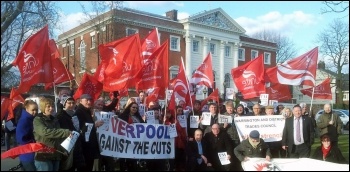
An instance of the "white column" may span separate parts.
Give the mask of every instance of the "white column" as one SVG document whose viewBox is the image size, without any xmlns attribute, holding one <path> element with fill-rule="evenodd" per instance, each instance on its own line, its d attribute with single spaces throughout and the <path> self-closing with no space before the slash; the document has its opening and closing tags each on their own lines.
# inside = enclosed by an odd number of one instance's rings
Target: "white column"
<svg viewBox="0 0 350 172">
<path fill-rule="evenodd" d="M 220 94 L 224 93 L 224 87 L 223 85 L 225 73 L 224 67 L 224 63 L 225 49 L 225 45 L 228 43 L 225 41 L 221 41 L 220 44 L 220 55 L 219 57 L 220 63 L 219 67 L 220 65 L 219 78 L 219 82 L 216 84 L 219 86 Z"/>
<path fill-rule="evenodd" d="M 235 41 L 233 48 L 233 66 L 232 64 L 233 68 L 239 67 L 238 66 L 238 50 L 240 46 L 240 43 L 236 42 Z M 236 93 L 237 91 L 238 93 L 238 90 L 235 84 L 234 85 L 234 81 L 230 87 L 233 87 Z"/>
<path fill-rule="evenodd" d="M 186 59 L 185 61 L 186 65 L 185 63 L 186 71 L 186 75 L 188 78 L 189 79 L 191 78 L 192 70 L 191 65 L 192 67 L 191 60 L 191 54 L 192 50 L 191 52 L 192 39 L 190 35 L 188 35 L 185 37 L 186 47 L 186 56 L 185 60 Z"/>
<path fill-rule="evenodd" d="M 203 60 L 207 57 L 208 53 L 208 45 L 210 38 L 207 37 L 203 37 Z"/>
</svg>

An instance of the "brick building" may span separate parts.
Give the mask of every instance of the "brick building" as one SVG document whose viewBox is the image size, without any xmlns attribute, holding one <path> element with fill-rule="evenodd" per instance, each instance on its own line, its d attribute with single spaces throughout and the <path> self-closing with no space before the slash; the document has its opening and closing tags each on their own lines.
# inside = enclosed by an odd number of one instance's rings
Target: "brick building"
<svg viewBox="0 0 350 172">
<path fill-rule="evenodd" d="M 92 74 L 95 72 L 100 61 L 97 48 L 99 44 L 110 42 L 138 32 L 142 41 L 154 27 L 158 28 L 160 40 L 160 44 L 167 40 L 169 41 L 169 78 L 171 79 L 176 76 L 182 56 L 185 62 L 186 74 L 190 78 L 193 71 L 199 66 L 210 51 L 212 53 L 213 71 L 215 78 L 215 86 L 222 94 L 225 87 L 235 88 L 232 78 L 230 73 L 231 69 L 243 64 L 255 58 L 262 53 L 264 54 L 265 67 L 271 67 L 276 65 L 276 56 L 277 44 L 250 38 L 244 34 L 245 30 L 224 11 L 220 8 L 207 11 L 192 15 L 185 19 L 178 20 L 177 15 L 177 10 L 168 11 L 165 16 L 158 15 L 141 11 L 125 8 L 110 11 L 99 16 L 60 35 L 56 41 L 61 55 L 61 59 L 68 69 L 74 76 L 78 84 L 85 72 Z M 201 92 L 196 92 L 200 100 L 205 95 Z"/>
</svg>

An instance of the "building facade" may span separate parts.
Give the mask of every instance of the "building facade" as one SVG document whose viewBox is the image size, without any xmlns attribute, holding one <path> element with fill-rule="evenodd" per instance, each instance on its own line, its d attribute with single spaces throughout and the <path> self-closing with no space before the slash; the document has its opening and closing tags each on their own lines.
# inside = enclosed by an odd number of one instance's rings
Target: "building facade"
<svg viewBox="0 0 350 172">
<path fill-rule="evenodd" d="M 138 32 L 142 41 L 154 27 L 158 28 L 161 45 L 164 41 L 169 41 L 169 78 L 171 79 L 177 75 L 181 58 L 183 58 L 185 65 L 187 77 L 191 77 L 193 72 L 203 61 L 210 51 L 212 54 L 213 70 L 215 81 L 215 88 L 219 88 L 221 95 L 224 89 L 230 87 L 236 89 L 231 76 L 231 69 L 250 61 L 255 58 L 260 54 L 264 54 L 264 59 L 265 67 L 271 67 L 276 65 L 276 58 L 277 44 L 250 38 L 245 33 L 246 31 L 225 12 L 220 8 L 207 11 L 192 15 L 185 19 L 177 20 L 177 10 L 168 11 L 165 16 L 157 15 L 141 11 L 125 8 L 110 11 L 64 33 L 59 36 L 57 42 L 63 63 L 74 76 L 78 84 L 85 72 L 93 74 L 100 62 L 97 45 L 117 40 Z M 197 92 L 197 96 L 203 96 L 203 92 Z"/>
</svg>

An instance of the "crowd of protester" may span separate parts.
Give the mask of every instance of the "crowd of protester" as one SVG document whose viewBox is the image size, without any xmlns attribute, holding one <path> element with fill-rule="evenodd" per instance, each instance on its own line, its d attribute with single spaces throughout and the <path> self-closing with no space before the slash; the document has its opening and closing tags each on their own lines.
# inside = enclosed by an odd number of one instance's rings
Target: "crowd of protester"
<svg viewBox="0 0 350 172">
<path fill-rule="evenodd" d="M 16 126 L 16 130 L 7 132 L 7 138 L 16 137 L 15 146 L 38 142 L 43 143 L 58 150 L 54 152 L 40 152 L 23 154 L 19 156 L 23 171 L 117 171 L 138 171 L 142 170 L 155 171 L 242 171 L 241 163 L 255 157 L 265 158 L 268 162 L 274 158 L 311 158 L 338 163 L 347 163 L 338 147 L 338 137 L 341 133 L 341 122 L 338 116 L 333 113 L 329 104 L 324 105 L 325 111 L 317 122 L 308 112 L 306 104 L 295 105 L 292 109 L 279 104 L 275 110 L 273 106 L 263 106 L 255 103 L 252 108 L 252 112 L 248 112 L 244 106 L 227 100 L 222 107 L 213 101 L 208 104 L 208 111 L 211 116 L 210 125 L 201 124 L 203 109 L 199 100 L 194 100 L 193 109 L 180 103 L 173 112 L 165 107 L 161 107 L 157 101 L 152 101 L 146 104 L 147 95 L 141 91 L 138 98 L 129 98 L 125 106 L 120 106 L 118 90 L 112 93 L 108 105 L 102 97 L 95 100 L 88 94 L 82 94 L 77 101 L 73 99 L 73 91 L 65 93 L 57 102 L 57 113 L 53 113 L 55 106 L 54 101 L 49 98 L 41 97 L 39 104 L 29 99 L 25 100 L 22 108 L 16 108 L 16 117 L 13 122 Z M 175 124 L 177 132 L 175 139 L 175 159 L 145 159 L 119 158 L 101 155 L 99 145 L 97 128 L 103 125 L 103 121 L 96 118 L 95 112 L 113 112 L 119 118 L 130 124 L 139 123 L 146 123 L 147 119 L 139 110 L 140 104 L 144 105 L 146 109 L 155 111 L 156 123 L 168 125 Z M 258 130 L 251 131 L 248 138 L 241 142 L 233 119 L 247 116 L 260 116 L 262 115 L 282 115 L 285 119 L 282 140 L 274 142 L 266 142 L 261 138 Z M 65 138 L 71 137 L 73 130 L 81 134 L 70 153 L 63 149 L 60 145 Z M 321 145 L 311 156 L 311 145 L 314 144 L 315 130 L 320 130 Z M 221 165 L 218 155 L 219 152 L 227 152 L 227 158 L 231 163 L 227 165 Z M 189 115 L 199 116 L 198 128 L 190 128 Z M 187 115 L 187 127 L 181 126 L 176 120 L 176 115 Z M 218 118 L 219 114 L 232 117 L 232 122 L 219 123 Z M 85 123 L 93 123 L 89 139 L 85 139 L 85 133 L 88 129 Z M 78 119 L 79 125 L 75 126 L 72 121 L 73 117 Z M 9 142 L 6 149 L 10 149 Z M 73 162 L 67 164 L 68 159 Z"/>
</svg>

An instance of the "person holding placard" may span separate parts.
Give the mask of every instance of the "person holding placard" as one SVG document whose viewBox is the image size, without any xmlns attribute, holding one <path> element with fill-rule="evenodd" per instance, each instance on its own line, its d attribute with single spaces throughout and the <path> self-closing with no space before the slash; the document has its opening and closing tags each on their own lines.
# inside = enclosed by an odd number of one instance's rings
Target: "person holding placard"
<svg viewBox="0 0 350 172">
<path fill-rule="evenodd" d="M 178 119 L 183 117 L 186 120 L 183 109 L 183 106 L 176 106 L 175 109 L 175 114 L 176 112 L 175 119 L 175 124 L 177 133 L 177 137 L 175 137 L 175 163 L 174 161 L 176 171 L 183 171 L 185 170 L 186 162 L 186 155 L 185 150 L 187 142 L 187 135 L 186 131 L 187 129 L 186 125 L 182 127 Z"/>
<path fill-rule="evenodd" d="M 208 162 L 207 166 L 211 166 L 213 167 L 215 171 L 229 171 L 230 169 L 230 164 L 222 165 L 220 160 L 219 157 L 219 153 L 223 153 L 226 152 L 228 161 L 229 159 L 230 161 L 233 155 L 233 150 L 232 143 L 227 133 L 222 131 L 220 131 L 220 125 L 216 123 L 211 126 L 212 131 L 206 134 L 203 138 L 204 142 L 208 145 L 208 154 L 207 158 Z"/>
<path fill-rule="evenodd" d="M 60 128 L 60 125 L 57 119 L 52 115 L 54 106 L 54 101 L 48 98 L 41 97 L 40 100 L 39 107 L 41 111 L 33 120 L 33 131 L 35 139 L 37 143 L 42 143 L 49 147 L 58 150 L 54 152 L 46 152 L 42 151 L 36 152 L 35 157 L 35 165 L 38 171 L 58 171 L 60 162 L 62 155 L 59 151 L 66 152 L 60 145 L 62 141 L 71 135 L 72 131 L 68 129 L 64 129 Z"/>
<path fill-rule="evenodd" d="M 191 116 L 195 116 L 195 118 L 198 118 L 197 124 L 199 123 L 199 119 L 200 119 L 202 114 L 201 107 L 201 102 L 199 100 L 195 100 L 194 104 L 193 113 L 190 113 L 187 119 L 187 126 L 188 140 L 193 140 L 194 132 L 199 128 L 199 124 L 197 128 L 192 128 L 190 127 L 191 121 Z"/>
<path fill-rule="evenodd" d="M 271 160 L 271 155 L 270 150 L 268 146 L 260 136 L 260 133 L 256 130 L 252 130 L 254 131 L 251 131 L 248 138 L 244 140 L 234 149 L 234 153 L 235 155 L 241 162 L 246 161 L 247 161 L 251 158 L 266 158 L 267 162 Z"/>
<path fill-rule="evenodd" d="M 206 134 L 211 132 L 211 126 L 214 124 L 218 124 L 218 107 L 216 103 L 210 103 L 209 106 L 210 120 L 210 124 L 208 125 L 203 125 L 201 121 L 200 126 L 200 130 L 201 128 L 204 132 L 203 136 L 204 135 L 205 136 Z M 203 114 L 202 116 L 200 121 L 204 120 L 203 119 Z"/>
<path fill-rule="evenodd" d="M 79 126 L 77 129 L 74 125 L 73 121 L 73 117 L 78 118 L 74 115 L 75 111 L 75 101 L 73 97 L 67 96 L 66 98 L 62 100 L 63 105 L 64 107 L 62 111 L 56 115 L 57 118 L 61 128 L 79 132 Z M 71 168 L 65 171 L 75 171 L 76 168 L 79 171 L 83 170 L 86 164 L 83 155 L 81 141 L 82 143 L 81 137 L 79 137 L 76 141 L 73 150 L 69 153 L 73 153 L 73 164 Z M 76 124 L 77 127 L 80 124 Z M 59 170 L 62 171 L 62 169 Z"/>
<path fill-rule="evenodd" d="M 78 105 L 74 115 L 78 117 L 79 124 L 80 136 L 82 140 L 82 145 L 84 160 L 85 158 L 86 167 L 83 171 L 92 171 L 94 166 L 94 161 L 95 159 L 99 159 L 100 155 L 100 154 L 97 135 L 96 131 L 96 127 L 103 125 L 103 122 L 99 121 L 95 122 L 92 116 L 92 108 L 91 110 L 93 100 L 92 99 L 91 95 L 87 94 L 82 94 L 80 97 L 80 101 L 79 105 Z"/>
</svg>

